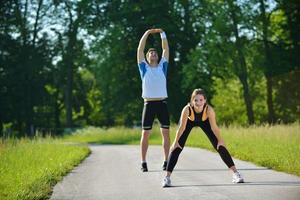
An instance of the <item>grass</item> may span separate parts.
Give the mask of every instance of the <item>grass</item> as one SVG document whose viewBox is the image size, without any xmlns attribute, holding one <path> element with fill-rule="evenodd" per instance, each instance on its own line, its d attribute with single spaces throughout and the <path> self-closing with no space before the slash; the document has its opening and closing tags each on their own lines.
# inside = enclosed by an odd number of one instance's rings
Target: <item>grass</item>
<svg viewBox="0 0 300 200">
<path fill-rule="evenodd" d="M 227 147 L 233 157 L 252 162 L 262 166 L 277 170 L 286 172 L 300 176 L 300 124 L 291 124 L 293 125 L 258 126 L 254 126 L 246 128 L 237 126 L 225 127 L 221 127 L 221 133 L 225 141 Z M 88 128 L 74 133 L 73 135 L 65 137 L 65 141 L 70 141 L 105 144 L 139 144 L 141 131 L 138 129 L 132 129 L 120 127 L 110 129 Z M 200 128 L 194 128 L 189 137 L 186 145 L 188 146 L 205 148 L 214 151 L 212 146 L 206 136 Z M 149 143 L 159 145 L 161 144 L 161 138 L 158 127 L 154 127 L 150 137 Z M 171 128 L 171 140 L 174 139 L 177 126 L 173 125 Z"/>
<path fill-rule="evenodd" d="M 54 185 L 57 182 L 69 171 L 76 165 L 82 161 L 89 153 L 89 149 L 85 146 L 71 145 L 62 144 L 59 140 L 49 138 L 47 139 L 21 139 L 19 140 L 13 139 L 0 142 L 0 199 L 48 199 Z"/>
<path fill-rule="evenodd" d="M 97 128 L 91 127 L 87 127 L 89 128 L 82 129 L 77 131 L 70 135 L 66 135 L 64 138 L 64 141 L 69 142 L 88 143 L 93 144 L 91 143 L 104 144 L 136 144 L 139 142 L 140 138 L 140 130 L 138 129 L 131 129 L 122 127 L 118 127 L 106 129 Z"/>
</svg>

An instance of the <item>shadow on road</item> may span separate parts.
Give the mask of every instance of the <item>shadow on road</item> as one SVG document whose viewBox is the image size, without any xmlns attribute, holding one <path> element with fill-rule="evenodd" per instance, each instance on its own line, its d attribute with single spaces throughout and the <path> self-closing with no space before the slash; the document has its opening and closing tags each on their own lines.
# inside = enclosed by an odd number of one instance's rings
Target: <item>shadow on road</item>
<svg viewBox="0 0 300 200">
<path fill-rule="evenodd" d="M 225 168 L 223 169 L 176 169 L 173 171 L 179 171 L 177 172 L 184 171 L 227 171 L 230 169 Z M 240 168 L 237 170 L 241 171 L 245 171 L 260 170 L 271 170 L 268 168 Z"/>
<path fill-rule="evenodd" d="M 227 169 L 223 168 L 225 169 L 174 169 L 174 171 L 179 172 L 184 172 L 197 171 L 201 172 L 202 171 L 226 171 L 230 170 L 226 168 Z M 260 170 L 258 171 L 265 170 L 272 170 L 268 168 L 240 168 L 237 170 L 242 171 L 247 171 Z M 150 170 L 147 172 L 162 172 L 162 170 Z"/>
<path fill-rule="evenodd" d="M 189 184 L 183 185 L 175 185 L 168 188 L 185 187 L 220 187 L 224 186 L 226 187 L 230 186 L 234 187 L 241 186 L 255 186 L 259 185 L 264 186 L 300 186 L 300 182 L 293 182 L 275 181 L 267 181 L 262 182 L 247 182 L 239 184 L 203 184 L 193 184 L 187 185 Z"/>
</svg>

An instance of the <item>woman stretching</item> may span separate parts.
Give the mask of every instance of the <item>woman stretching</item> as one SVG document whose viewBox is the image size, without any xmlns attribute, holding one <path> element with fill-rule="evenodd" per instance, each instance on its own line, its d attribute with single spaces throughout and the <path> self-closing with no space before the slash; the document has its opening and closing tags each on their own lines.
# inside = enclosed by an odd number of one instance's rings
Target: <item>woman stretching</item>
<svg viewBox="0 0 300 200">
<path fill-rule="evenodd" d="M 198 126 L 202 129 L 209 139 L 213 146 L 217 151 L 227 166 L 233 173 L 233 183 L 243 183 L 244 181 L 241 175 L 237 170 L 233 161 L 229 153 L 226 148 L 223 140 L 220 135 L 220 131 L 216 123 L 215 113 L 212 107 L 206 104 L 206 97 L 205 92 L 201 89 L 195 89 L 191 96 L 190 103 L 183 108 L 181 115 L 179 127 L 176 134 L 175 140 L 171 148 L 171 152 L 169 158 L 167 168 L 167 174 L 163 181 L 162 186 L 167 187 L 171 186 L 171 182 L 170 177 L 173 170 L 177 162 L 178 158 L 193 127 Z"/>
</svg>

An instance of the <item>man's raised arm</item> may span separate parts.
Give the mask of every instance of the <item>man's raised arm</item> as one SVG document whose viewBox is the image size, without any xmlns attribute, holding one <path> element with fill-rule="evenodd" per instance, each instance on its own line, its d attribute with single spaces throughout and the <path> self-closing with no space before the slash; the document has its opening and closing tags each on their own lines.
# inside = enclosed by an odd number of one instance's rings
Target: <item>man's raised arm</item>
<svg viewBox="0 0 300 200">
<path fill-rule="evenodd" d="M 168 62 L 169 58 L 169 47 L 167 38 L 165 33 L 162 29 L 158 29 L 160 30 L 160 34 L 162 42 L 162 48 L 163 52 L 162 53 L 162 57 L 164 57 Z"/>
<path fill-rule="evenodd" d="M 146 43 L 146 41 L 150 33 L 154 32 L 153 31 L 152 29 L 148 30 L 144 33 L 144 34 L 140 40 L 139 45 L 137 51 L 137 60 L 138 64 L 142 62 L 145 58 L 144 51 Z"/>
</svg>

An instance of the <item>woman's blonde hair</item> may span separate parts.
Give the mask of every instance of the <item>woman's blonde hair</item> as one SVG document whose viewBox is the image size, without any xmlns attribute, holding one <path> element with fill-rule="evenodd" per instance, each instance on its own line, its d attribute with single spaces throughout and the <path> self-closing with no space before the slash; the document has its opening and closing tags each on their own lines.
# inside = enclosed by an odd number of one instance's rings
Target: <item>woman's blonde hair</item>
<svg viewBox="0 0 300 200">
<path fill-rule="evenodd" d="M 196 95 L 202 95 L 206 101 L 207 98 L 206 97 L 205 91 L 203 89 L 199 88 L 195 89 L 194 90 L 192 93 L 190 101 L 190 106 L 194 105 L 193 104 L 193 101 Z M 205 104 L 203 110 L 202 121 L 205 121 L 208 117 L 207 113 L 208 109 L 208 106 L 209 105 Z M 194 120 L 195 117 L 193 115 L 195 114 L 192 115 L 189 117 L 191 121 L 195 121 Z M 192 111 L 191 113 L 193 113 Z"/>
<path fill-rule="evenodd" d="M 200 95 L 204 96 L 204 99 L 206 99 L 206 95 L 204 90 L 200 88 L 197 88 L 196 90 L 195 88 L 191 95 L 190 102 L 191 105 L 193 105 L 193 101 L 196 95 Z"/>
</svg>

